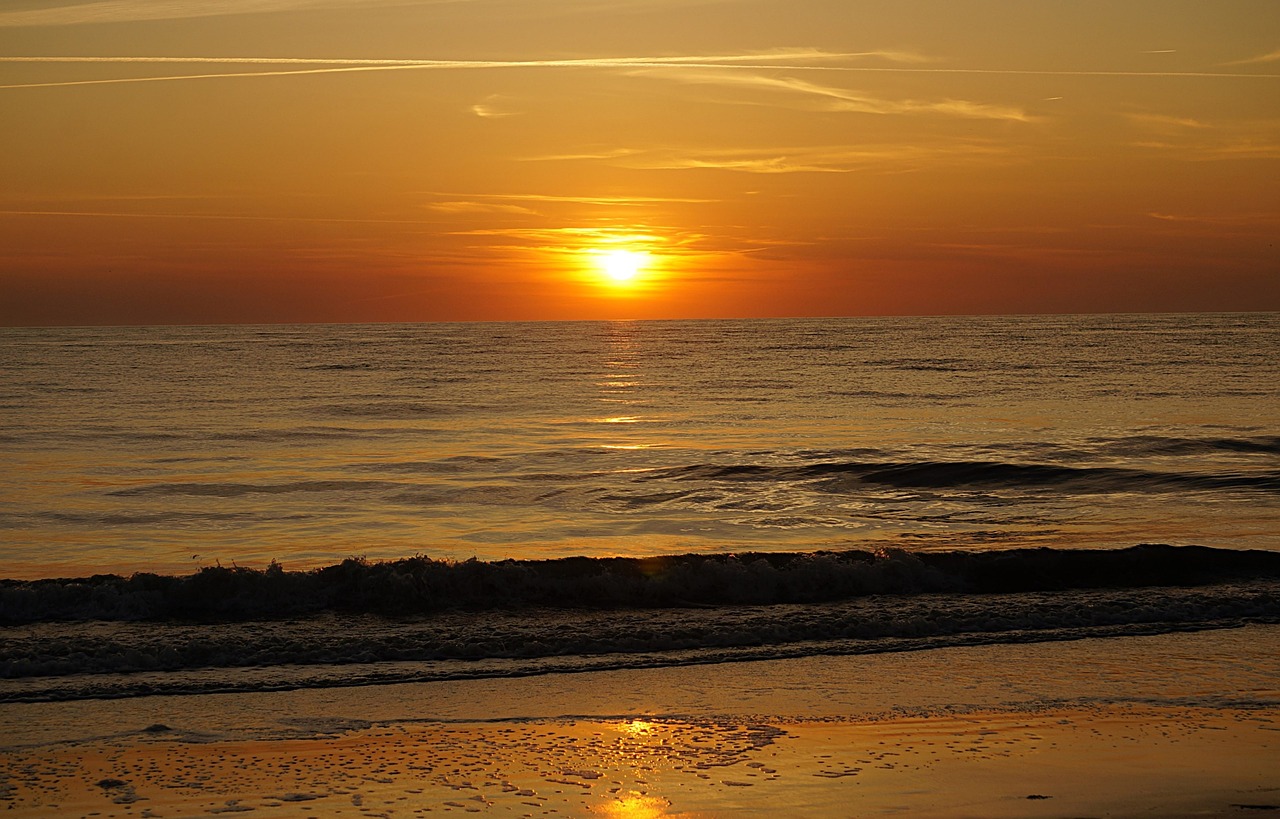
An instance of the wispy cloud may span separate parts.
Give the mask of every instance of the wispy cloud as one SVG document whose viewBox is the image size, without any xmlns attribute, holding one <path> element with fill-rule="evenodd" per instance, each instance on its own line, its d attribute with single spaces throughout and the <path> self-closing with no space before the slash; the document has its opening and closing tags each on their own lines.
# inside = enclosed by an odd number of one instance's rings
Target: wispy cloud
<svg viewBox="0 0 1280 819">
<path fill-rule="evenodd" d="M 1181 236 L 1208 236 L 1220 238 L 1233 237 L 1244 240 L 1270 239 L 1280 227 L 1280 211 L 1225 214 L 1151 212 L 1144 215 L 1159 225 Z"/>
<path fill-rule="evenodd" d="M 194 220 L 284 222 L 319 223 L 388 224 L 422 225 L 423 221 L 419 219 L 399 219 L 320 217 L 306 217 L 279 215 L 265 215 L 153 212 L 121 211 L 48 210 L 0 210 L 0 216 L 65 217 L 167 219 Z"/>
<path fill-rule="evenodd" d="M 611 242 L 650 242 L 660 239 L 658 235 L 643 228 L 627 227 L 561 227 L 557 228 L 489 228 L 458 231 L 454 231 L 452 235 L 493 236 L 504 236 L 546 243 L 571 239 L 586 239 Z"/>
<path fill-rule="evenodd" d="M 1280 212 L 1223 215 L 1175 214 L 1156 212 L 1151 212 L 1145 215 L 1151 218 L 1162 221 L 1180 223 L 1190 223 L 1210 225 L 1273 225 L 1280 222 Z"/>
<path fill-rule="evenodd" d="M 887 171 L 913 170 L 924 165 L 943 161 L 950 163 L 1008 161 L 1011 150 L 1004 146 L 978 142 L 947 142 L 927 145 L 901 144 L 827 147 L 821 146 L 719 150 L 675 149 L 671 148 L 649 150 L 623 149 L 596 154 L 550 155 L 525 158 L 532 161 L 594 160 L 629 168 L 653 170 L 718 170 L 760 174 L 813 173 L 844 173 L 868 169 Z"/>
<path fill-rule="evenodd" d="M 481 118 L 504 118 L 517 116 L 519 112 L 512 110 L 508 104 L 508 100 L 504 95 L 492 94 L 471 106 L 472 113 Z"/>
<path fill-rule="evenodd" d="M 1179 129 L 1206 129 L 1212 126 L 1202 121 L 1191 118 L 1156 114 L 1128 114 L 1127 118 L 1132 122 L 1139 125 L 1150 127 L 1160 130 Z"/>
<path fill-rule="evenodd" d="M 1113 251 L 1106 248 L 1056 246 L 1041 243 L 1031 244 L 997 243 L 966 243 L 949 242 L 945 243 L 926 243 L 927 247 L 937 248 L 952 253 L 998 258 L 1010 258 L 1014 259 L 1029 258 L 1084 257 L 1110 255 Z"/>
<path fill-rule="evenodd" d="M 74 194 L 43 194 L 31 197 L 23 197 L 29 201 L 52 202 L 188 202 L 220 201 L 238 198 L 229 194 L 140 194 L 118 193 L 78 193 Z"/>
<path fill-rule="evenodd" d="M 482 246 L 489 250 L 503 250 L 542 255 L 549 254 L 569 254 L 576 255 L 606 247 L 624 246 L 630 249 L 662 250 L 665 255 L 679 251 L 681 247 L 696 241 L 698 237 L 689 235 L 687 231 L 629 225 L 625 226 L 595 226 L 504 228 L 489 228 L 454 231 L 449 235 L 460 237 L 472 237 L 483 242 Z"/>
<path fill-rule="evenodd" d="M 529 208 L 517 205 L 494 202 L 482 202 L 462 200 L 434 202 L 425 206 L 429 209 L 438 212 L 450 214 L 503 213 L 525 215 L 536 215 L 537 212 Z"/>
<path fill-rule="evenodd" d="M 1265 54 L 1231 62 L 1225 63 L 1222 65 L 1237 65 L 1262 64 L 1280 62 L 1280 48 Z"/>
<path fill-rule="evenodd" d="M 1223 122 L 1204 128 L 1177 127 L 1171 124 L 1156 132 L 1155 138 L 1137 141 L 1135 147 L 1164 153 L 1173 158 L 1191 161 L 1202 161 L 1280 159 L 1280 119 L 1266 119 Z"/>
<path fill-rule="evenodd" d="M 456 231 L 449 235 L 475 238 L 487 251 L 504 250 L 518 253 L 579 255 L 619 246 L 634 250 L 641 250 L 663 257 L 695 257 L 706 254 L 723 254 L 746 255 L 777 248 L 795 246 L 802 243 L 763 236 L 758 229 L 747 230 L 730 228 L 714 233 L 662 225 L 625 224 L 597 226 L 490 228 Z"/>
<path fill-rule="evenodd" d="M 0 27 L 37 26 L 58 26 L 203 18 L 208 17 L 334 9 L 362 10 L 377 6 L 402 6 L 447 5 L 475 2 L 477 0 L 87 0 L 49 4 L 46 8 L 0 11 Z M 610 11 L 645 10 L 657 5 L 666 6 L 705 5 L 736 0 L 563 0 L 554 4 L 545 2 L 521 4 L 520 13 L 536 12 L 539 16 Z"/>
<path fill-rule="evenodd" d="M 0 11 L 0 27 L 55 26 L 169 20 L 248 14 L 271 13 L 353 7 L 351 0 L 98 0 L 90 2 L 63 3 L 44 8 Z M 405 0 L 362 0 L 361 5 L 406 5 Z M 433 3 L 461 2 L 466 0 L 418 0 Z"/>
<path fill-rule="evenodd" d="M 1015 107 L 953 99 L 937 100 L 892 100 L 871 96 L 858 91 L 817 84 L 800 79 L 741 72 L 720 72 L 702 69 L 656 71 L 645 69 L 637 73 L 693 84 L 743 88 L 779 93 L 817 103 L 821 110 L 886 115 L 932 114 L 977 119 L 1009 120 L 1026 122 L 1033 118 L 1023 110 Z"/>
<path fill-rule="evenodd" d="M 1271 160 L 1280 159 L 1280 141 L 1240 140 L 1210 144 L 1190 144 L 1148 141 L 1135 143 L 1135 147 L 1166 152 L 1172 154 L 1177 158 L 1194 161 L 1249 160 Z"/>
<path fill-rule="evenodd" d="M 449 199 L 485 199 L 547 203 L 559 203 L 622 206 L 641 206 L 650 204 L 681 203 L 702 204 L 719 202 L 715 199 L 670 197 L 628 196 L 624 197 L 557 195 L 520 193 L 474 193 L 468 194 L 433 192 L 427 192 L 426 195 L 437 196 Z"/>
</svg>

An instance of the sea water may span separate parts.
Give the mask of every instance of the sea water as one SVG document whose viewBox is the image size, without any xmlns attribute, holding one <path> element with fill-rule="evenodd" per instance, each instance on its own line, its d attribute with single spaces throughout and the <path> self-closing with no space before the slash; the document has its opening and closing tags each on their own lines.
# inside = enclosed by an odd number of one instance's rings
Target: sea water
<svg viewBox="0 0 1280 819">
<path fill-rule="evenodd" d="M 1217 627 L 1280 619 L 1280 315 L 1246 314 L 559 323 L 0 329 L 0 578 L 0 698 L 48 699 L 422 680 L 998 643 Z"/>
<path fill-rule="evenodd" d="M 6 329 L 0 332 L 0 576 L 23 578 L 134 571 L 187 572 L 209 565 L 315 567 L 350 557 L 516 558 L 897 546 L 912 549 L 1129 546 L 1143 541 L 1275 549 L 1280 531 L 1280 315 L 1263 314 L 560 323 Z"/>
</svg>

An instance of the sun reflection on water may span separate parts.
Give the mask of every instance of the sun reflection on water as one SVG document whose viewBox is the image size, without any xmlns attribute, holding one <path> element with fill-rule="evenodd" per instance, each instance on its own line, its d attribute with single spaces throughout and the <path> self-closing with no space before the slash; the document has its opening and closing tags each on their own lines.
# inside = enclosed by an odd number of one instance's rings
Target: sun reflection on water
<svg viewBox="0 0 1280 819">
<path fill-rule="evenodd" d="M 648 735 L 654 732 L 656 726 L 651 722 L 639 719 L 635 719 L 623 724 L 622 729 L 626 732 L 633 735 Z"/>
<path fill-rule="evenodd" d="M 625 794 L 618 794 L 615 800 L 598 806 L 595 811 L 605 816 L 621 819 L 655 819 L 672 815 L 666 811 L 670 806 L 670 802 L 664 798 L 644 795 L 633 791 Z"/>
</svg>

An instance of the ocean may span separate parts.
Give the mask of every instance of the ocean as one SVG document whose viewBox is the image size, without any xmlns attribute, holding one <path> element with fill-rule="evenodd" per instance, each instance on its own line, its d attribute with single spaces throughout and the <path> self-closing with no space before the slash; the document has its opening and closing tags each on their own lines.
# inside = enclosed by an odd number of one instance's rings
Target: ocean
<svg viewBox="0 0 1280 819">
<path fill-rule="evenodd" d="M 0 702 L 358 685 L 911 650 L 1197 630 L 1280 621 L 1280 314 L 800 319 L 543 323 L 0 329 L 0 578 Z"/>
</svg>

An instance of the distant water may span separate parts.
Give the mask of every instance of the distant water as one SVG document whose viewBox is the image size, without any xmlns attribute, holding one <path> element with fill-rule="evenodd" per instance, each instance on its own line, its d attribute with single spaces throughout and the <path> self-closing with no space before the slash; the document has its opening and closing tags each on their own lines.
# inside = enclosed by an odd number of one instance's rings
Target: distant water
<svg viewBox="0 0 1280 819">
<path fill-rule="evenodd" d="M 1141 633 L 1280 621 L 1280 314 L 1110 316 L 0 330 L 0 578 L 0 689 L 0 699 L 49 699 L 455 678 Z"/>
<path fill-rule="evenodd" d="M 1095 548 L 1155 542 L 1280 549 L 1280 314 L 318 326 L 0 329 L 0 576 L 23 578 L 141 571 L 181 574 L 209 565 L 312 567 L 354 556 L 504 559 L 749 550 L 801 551 L 828 548 L 987 549 L 1038 545 Z"/>
</svg>

